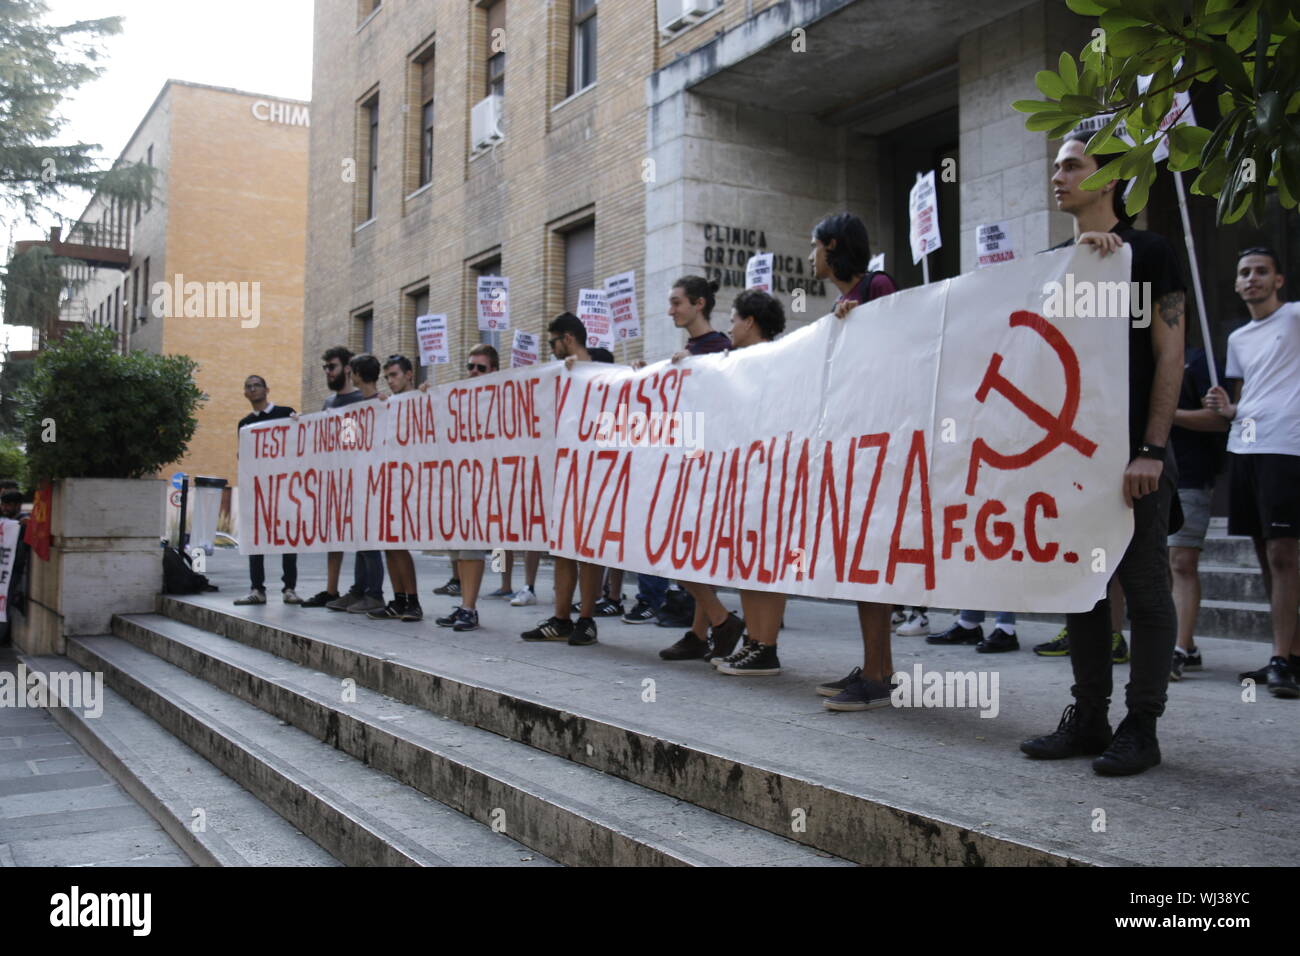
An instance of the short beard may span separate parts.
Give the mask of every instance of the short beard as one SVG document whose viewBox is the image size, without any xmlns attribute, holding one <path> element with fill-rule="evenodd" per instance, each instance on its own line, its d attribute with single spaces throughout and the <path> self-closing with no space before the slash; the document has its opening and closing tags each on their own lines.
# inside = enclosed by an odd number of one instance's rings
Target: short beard
<svg viewBox="0 0 1300 956">
<path fill-rule="evenodd" d="M 341 375 L 336 379 L 327 376 L 327 384 L 331 391 L 340 392 L 343 388 L 347 377 Z"/>
</svg>

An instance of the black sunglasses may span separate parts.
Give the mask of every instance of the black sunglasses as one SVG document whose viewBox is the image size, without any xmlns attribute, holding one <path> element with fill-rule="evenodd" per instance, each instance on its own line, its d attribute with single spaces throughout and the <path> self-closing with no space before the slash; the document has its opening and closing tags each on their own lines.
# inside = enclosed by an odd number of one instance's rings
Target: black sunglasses
<svg viewBox="0 0 1300 956">
<path fill-rule="evenodd" d="M 486 365 L 482 365 L 472 362 L 467 364 L 467 370 L 472 371 L 477 370 L 486 373 L 490 371 L 489 367 Z"/>
</svg>

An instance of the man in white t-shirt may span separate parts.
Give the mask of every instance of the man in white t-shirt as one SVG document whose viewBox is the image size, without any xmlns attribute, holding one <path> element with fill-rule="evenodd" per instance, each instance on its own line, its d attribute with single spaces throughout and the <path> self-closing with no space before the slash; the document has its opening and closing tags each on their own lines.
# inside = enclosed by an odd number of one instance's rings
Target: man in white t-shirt
<svg viewBox="0 0 1300 956">
<path fill-rule="evenodd" d="M 1225 372 L 1232 399 L 1222 386 L 1209 389 L 1204 403 L 1232 421 L 1228 446 L 1231 482 L 1229 533 L 1253 537 L 1270 601 L 1274 640 L 1273 655 L 1265 668 L 1240 676 L 1266 683 L 1271 694 L 1284 698 L 1300 698 L 1297 676 L 1297 610 L 1300 603 L 1300 403 L 1300 303 L 1282 301 L 1280 291 L 1285 281 L 1276 252 L 1265 248 L 1250 248 L 1239 255 L 1235 287 L 1250 311 L 1251 321 L 1229 335 Z"/>
</svg>

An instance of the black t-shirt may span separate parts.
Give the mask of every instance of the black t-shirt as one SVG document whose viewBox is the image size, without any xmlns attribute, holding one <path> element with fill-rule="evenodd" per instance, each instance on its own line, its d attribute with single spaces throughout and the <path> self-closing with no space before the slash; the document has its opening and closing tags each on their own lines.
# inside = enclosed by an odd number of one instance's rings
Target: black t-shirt
<svg viewBox="0 0 1300 956">
<path fill-rule="evenodd" d="M 339 408 L 366 400 L 359 388 L 349 393 L 334 393 L 323 403 L 323 410 L 327 410 Z"/>
<path fill-rule="evenodd" d="M 599 347 L 587 349 L 592 362 L 614 363 L 614 357 L 612 352 L 606 349 Z"/>
<path fill-rule="evenodd" d="M 1178 468 L 1179 477 L 1178 488 L 1199 489 L 1212 487 L 1226 451 L 1227 432 L 1209 432 L 1192 430 L 1174 426 L 1170 438 Z M 1211 387 L 1208 364 L 1204 350 L 1200 348 L 1187 349 L 1182 387 L 1177 408 L 1185 410 L 1199 410 L 1203 408 L 1201 398 Z M 1220 382 L 1225 378 L 1223 367 L 1219 363 L 1218 372 Z"/>
<path fill-rule="evenodd" d="M 1121 222 L 1110 229 L 1132 247 L 1131 281 L 1135 283 L 1150 283 L 1149 290 L 1143 292 L 1143 304 L 1149 303 L 1151 321 L 1155 322 L 1155 304 L 1167 293 L 1185 290 L 1180 265 L 1174 250 L 1164 238 L 1156 233 L 1135 229 Z M 1130 323 L 1129 342 L 1129 412 L 1131 455 L 1144 443 L 1150 403 L 1150 395 L 1155 375 L 1155 355 L 1150 327 L 1136 328 Z M 1074 245 L 1073 238 L 1052 248 L 1059 249 Z"/>
<path fill-rule="evenodd" d="M 688 339 L 684 349 L 693 355 L 700 355 L 728 351 L 731 347 L 731 342 L 726 334 L 712 330 L 697 337 Z"/>
<path fill-rule="evenodd" d="M 252 412 L 240 420 L 237 427 L 241 429 L 245 426 L 272 420 L 287 418 L 294 414 L 295 410 L 291 407 L 271 404 L 260 412 Z"/>
</svg>

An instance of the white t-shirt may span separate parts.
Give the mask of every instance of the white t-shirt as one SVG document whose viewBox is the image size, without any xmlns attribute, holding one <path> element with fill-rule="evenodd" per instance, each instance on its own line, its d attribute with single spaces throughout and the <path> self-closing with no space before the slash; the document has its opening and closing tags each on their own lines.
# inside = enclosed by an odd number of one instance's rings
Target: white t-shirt
<svg viewBox="0 0 1300 956">
<path fill-rule="evenodd" d="M 1225 376 L 1244 380 L 1229 439 L 1228 451 L 1238 454 L 1279 454 L 1300 456 L 1300 302 L 1286 302 L 1267 318 L 1251 321 L 1229 335 Z"/>
</svg>

